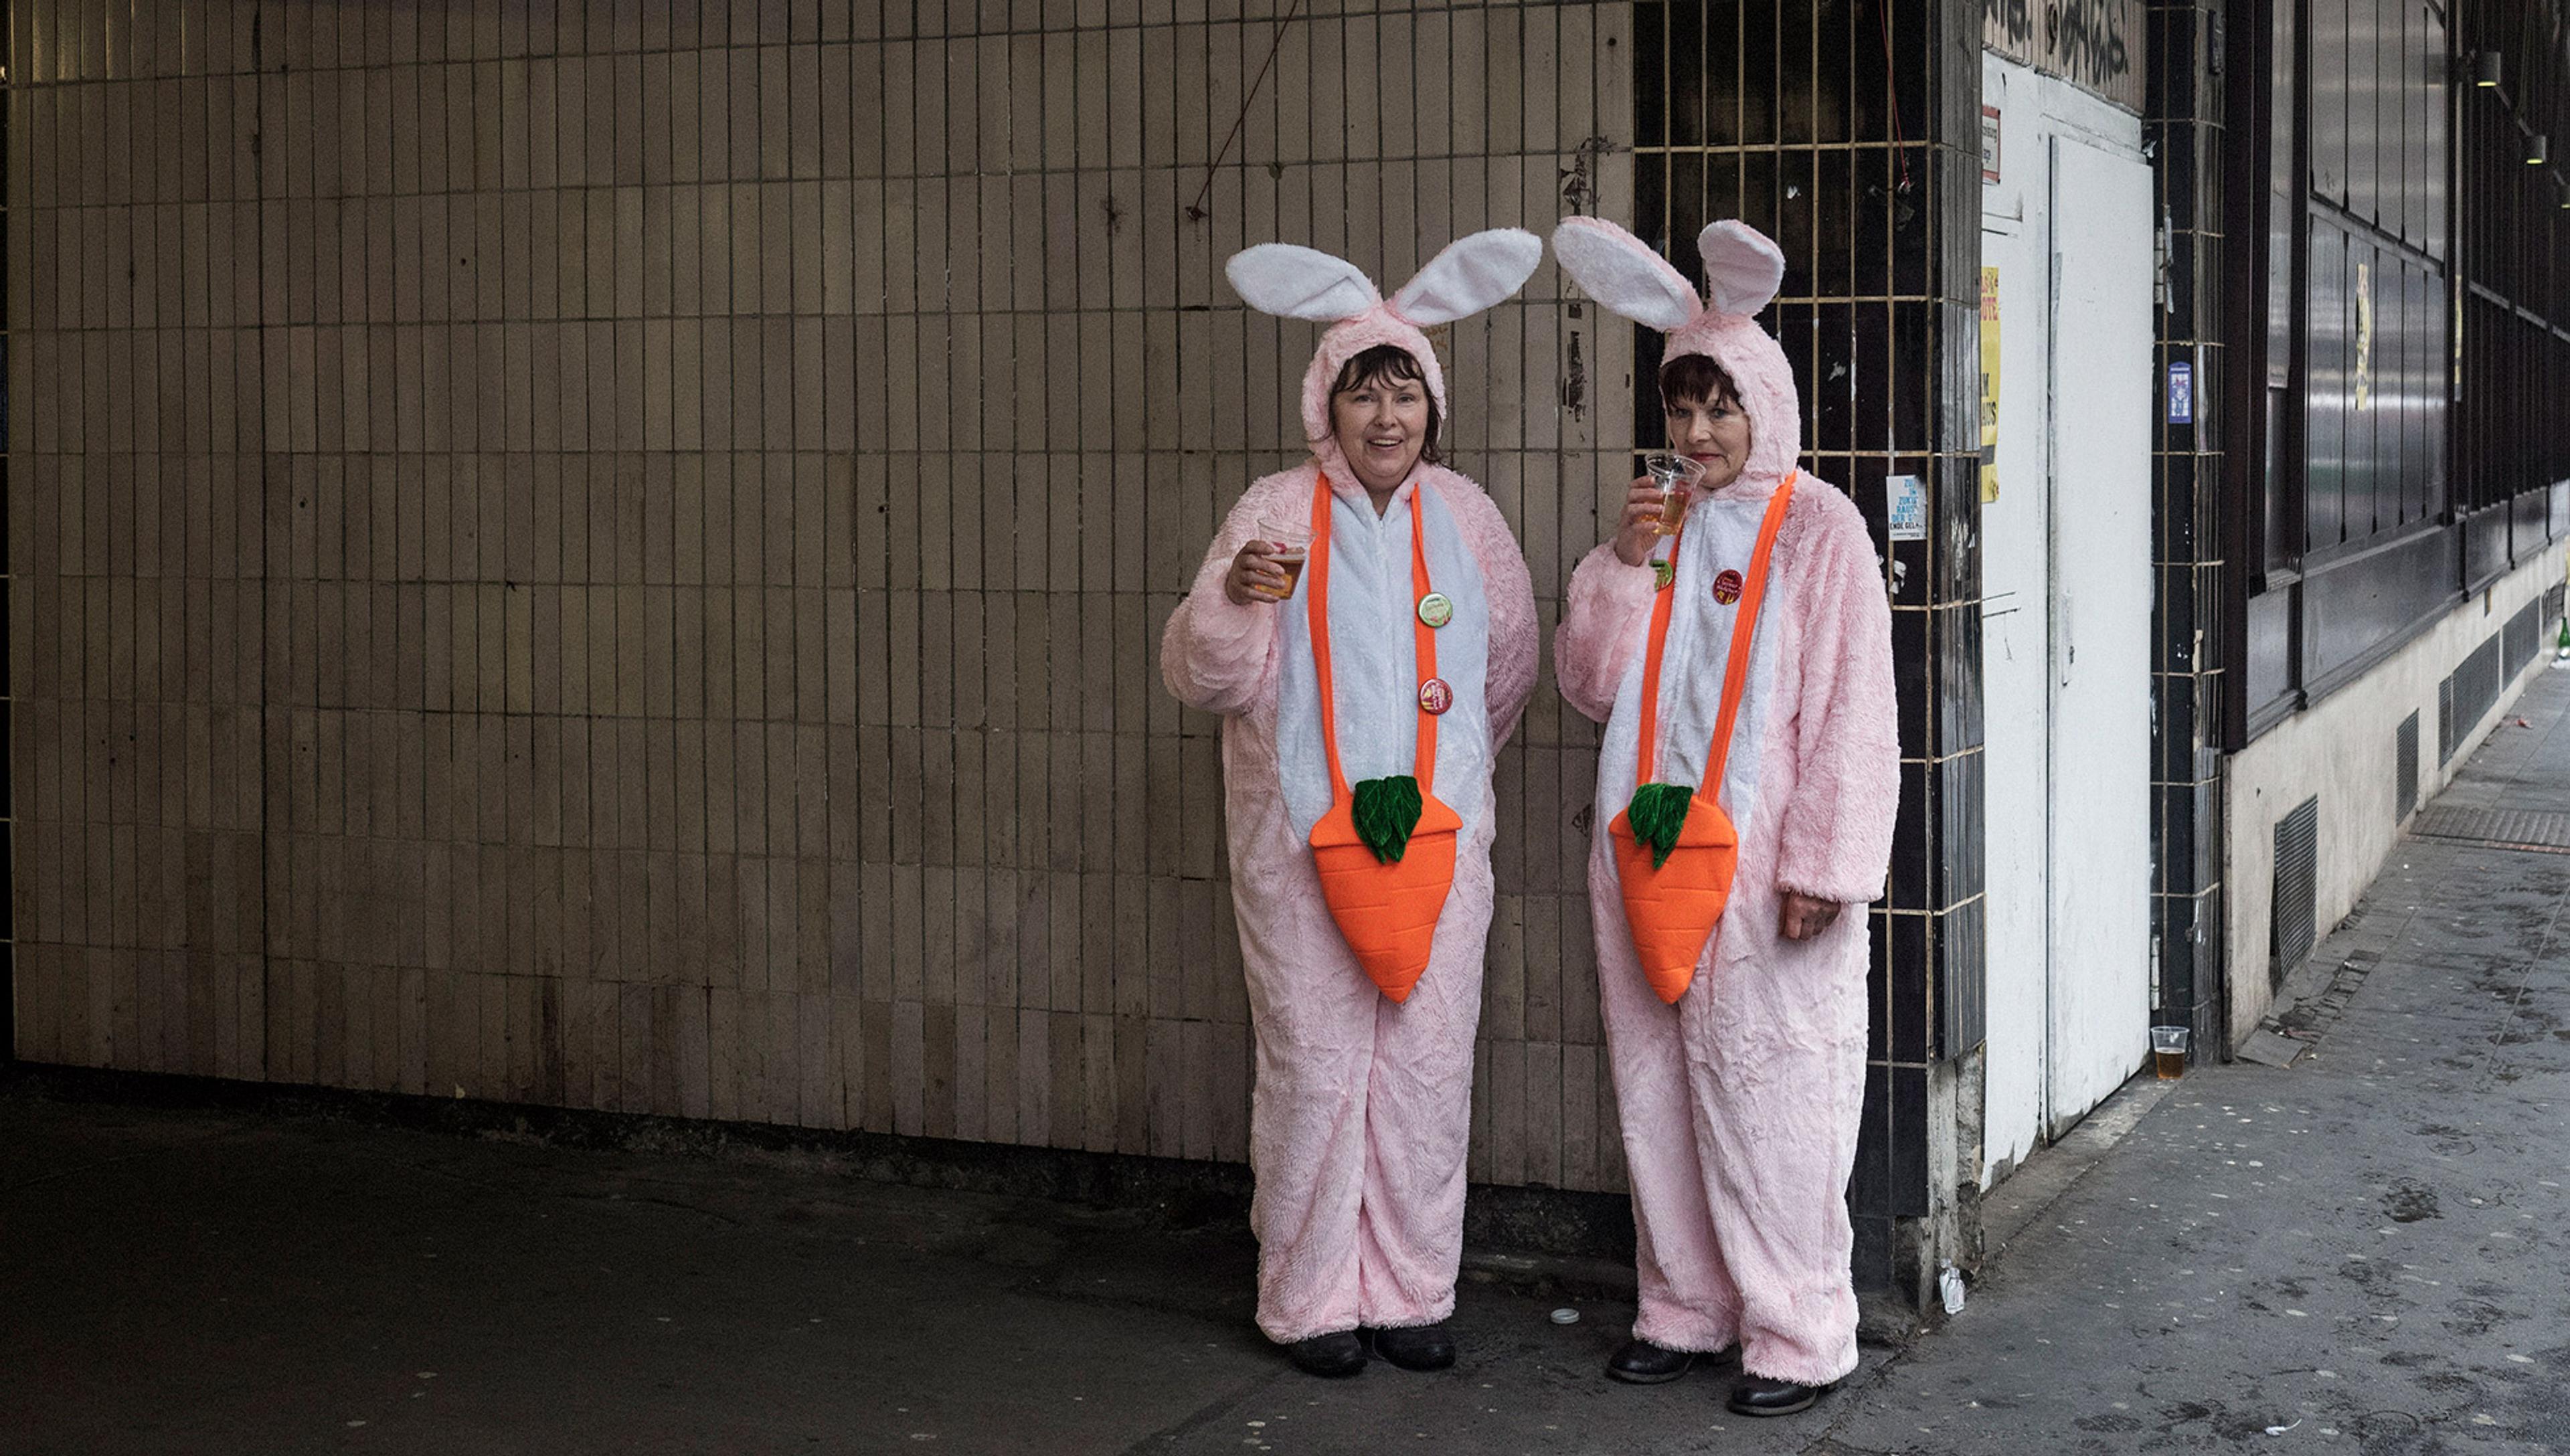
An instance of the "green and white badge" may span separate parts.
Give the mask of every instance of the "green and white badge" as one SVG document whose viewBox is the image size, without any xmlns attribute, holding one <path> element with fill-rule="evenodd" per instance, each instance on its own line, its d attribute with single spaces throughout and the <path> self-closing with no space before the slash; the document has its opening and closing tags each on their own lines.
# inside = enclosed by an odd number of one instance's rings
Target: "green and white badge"
<svg viewBox="0 0 2570 1456">
<path fill-rule="evenodd" d="M 1453 601 L 1445 593 L 1432 591 L 1421 598 L 1417 607 L 1417 615 L 1423 623 L 1433 629 L 1441 628 L 1451 622 L 1455 610 Z"/>
</svg>

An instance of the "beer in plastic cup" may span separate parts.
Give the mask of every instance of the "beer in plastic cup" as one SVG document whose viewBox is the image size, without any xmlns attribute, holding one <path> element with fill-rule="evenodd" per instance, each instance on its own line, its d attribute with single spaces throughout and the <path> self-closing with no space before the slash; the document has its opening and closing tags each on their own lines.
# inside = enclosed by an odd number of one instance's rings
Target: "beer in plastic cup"
<svg viewBox="0 0 2570 1456">
<path fill-rule="evenodd" d="M 1643 458 L 1643 467 L 1662 490 L 1661 512 L 1655 528 L 1657 536 L 1668 537 L 1678 536 L 1690 500 L 1692 487 L 1704 477 L 1707 468 L 1692 458 L 1670 452 L 1653 452 Z"/>
<path fill-rule="evenodd" d="M 1272 599 L 1283 600 L 1294 595 L 1308 557 L 1312 535 L 1308 523 L 1297 520 L 1266 519 L 1259 524 L 1260 537 L 1269 545 L 1271 557 L 1288 578 L 1283 593 L 1261 591 Z"/>
<path fill-rule="evenodd" d="M 2189 1031 L 2185 1026 L 2155 1025 L 2150 1030 L 2157 1077 L 2162 1080 L 2174 1080 L 2181 1077 L 2185 1068 Z"/>
</svg>

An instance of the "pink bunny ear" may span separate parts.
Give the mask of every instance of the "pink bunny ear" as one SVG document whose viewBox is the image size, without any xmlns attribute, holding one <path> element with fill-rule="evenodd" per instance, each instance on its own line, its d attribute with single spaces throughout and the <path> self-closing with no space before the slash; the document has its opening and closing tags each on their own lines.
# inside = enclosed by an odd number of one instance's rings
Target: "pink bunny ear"
<svg viewBox="0 0 2570 1456">
<path fill-rule="evenodd" d="M 1226 263 L 1225 273 L 1240 296 L 1253 307 L 1265 313 L 1316 321 L 1338 321 L 1362 314 L 1382 300 L 1374 285 L 1355 264 L 1304 246 L 1265 242 L 1234 254 Z"/>
<path fill-rule="evenodd" d="M 1573 215 L 1560 221 L 1552 237 L 1554 252 L 1561 265 L 1593 300 L 1619 315 L 1664 332 L 1674 332 L 1703 311 L 1695 289 L 1651 247 L 1622 227 L 1600 218 Z"/>
<path fill-rule="evenodd" d="M 1785 271 L 1785 257 L 1776 243 L 1755 229 L 1733 218 L 1709 223 L 1698 236 L 1698 248 L 1704 260 L 1709 284 L 1708 295 L 1712 309 L 1719 314 L 1746 316 L 1757 314 L 1775 296 Z"/>
<path fill-rule="evenodd" d="M 1515 293 L 1533 272 L 1541 257 L 1542 240 L 1522 229 L 1504 228 L 1480 231 L 1450 244 L 1392 298 L 1392 310 L 1421 327 L 1447 323 L 1490 308 Z"/>
</svg>

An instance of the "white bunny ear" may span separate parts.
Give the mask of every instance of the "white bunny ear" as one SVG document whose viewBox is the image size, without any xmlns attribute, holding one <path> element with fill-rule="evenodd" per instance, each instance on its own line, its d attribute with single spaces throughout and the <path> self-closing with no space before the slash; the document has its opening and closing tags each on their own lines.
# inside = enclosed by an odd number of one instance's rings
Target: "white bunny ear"
<svg viewBox="0 0 2570 1456">
<path fill-rule="evenodd" d="M 1522 229 L 1502 228 L 1478 232 L 1451 243 L 1398 292 L 1392 301 L 1393 310 L 1417 325 L 1430 326 L 1451 322 L 1494 306 L 1519 290 L 1540 262 L 1542 240 Z"/>
<path fill-rule="evenodd" d="M 1728 315 L 1755 315 L 1777 294 L 1787 263 L 1780 247 L 1763 233 L 1733 218 L 1709 223 L 1699 235 L 1698 246 L 1705 263 L 1709 283 L 1708 296 L 1714 311 Z"/>
<path fill-rule="evenodd" d="M 1592 299 L 1615 313 L 1663 332 L 1674 331 L 1703 311 L 1693 286 L 1641 239 L 1616 224 L 1597 217 L 1575 216 L 1562 219 L 1552 237 L 1554 252 L 1562 266 Z"/>
<path fill-rule="evenodd" d="M 1235 253 L 1226 263 L 1226 274 L 1235 290 L 1253 307 L 1270 314 L 1316 321 L 1336 321 L 1360 315 L 1382 300 L 1374 285 L 1356 265 L 1314 249 L 1286 243 L 1265 243 Z"/>
</svg>

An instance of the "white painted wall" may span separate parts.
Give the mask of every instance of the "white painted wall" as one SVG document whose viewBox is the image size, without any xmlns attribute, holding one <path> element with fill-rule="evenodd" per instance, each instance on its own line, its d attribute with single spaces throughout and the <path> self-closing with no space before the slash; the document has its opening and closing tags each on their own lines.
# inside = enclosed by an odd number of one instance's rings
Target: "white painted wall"
<svg viewBox="0 0 2570 1456">
<path fill-rule="evenodd" d="M 1983 263 L 2000 269 L 2000 499 L 1982 508 L 1988 967 L 1988 1012 L 1982 1177 L 1986 1181 L 2081 1116 L 2136 1068 L 2147 1045 L 2149 882 L 2149 715 L 2151 315 L 2150 173 L 2141 165 L 2139 120 L 2077 89 L 1985 55 L 1982 96 L 2001 110 L 2001 180 L 1983 188 Z M 2072 345 L 2054 353 L 2055 313 Z"/>
<path fill-rule="evenodd" d="M 2550 663 L 2557 622 L 2544 622 L 2537 656 L 2526 674 L 2504 684 L 2494 711 L 2467 731 L 2455 753 L 2440 767 L 2436 737 L 2439 682 L 2518 610 L 2564 576 L 2562 559 L 2548 555 L 2530 561 L 2451 611 L 2445 619 L 2356 681 L 2272 729 L 2228 762 L 2224 897 L 2228 904 L 2227 954 L 2231 1040 L 2236 1044 L 2272 1009 L 2270 937 L 2275 823 L 2314 794 L 2320 797 L 2315 921 L 2322 935 L 2350 913 L 2398 843 L 2400 826 L 2395 820 L 2396 731 L 2409 711 L 2420 711 L 2420 806 L 2438 793 L 2508 710 L 2527 679 Z"/>
</svg>

